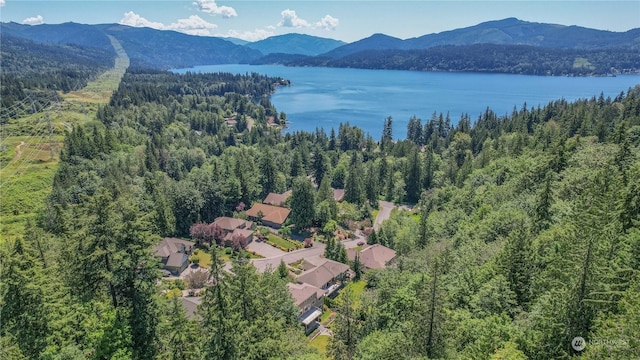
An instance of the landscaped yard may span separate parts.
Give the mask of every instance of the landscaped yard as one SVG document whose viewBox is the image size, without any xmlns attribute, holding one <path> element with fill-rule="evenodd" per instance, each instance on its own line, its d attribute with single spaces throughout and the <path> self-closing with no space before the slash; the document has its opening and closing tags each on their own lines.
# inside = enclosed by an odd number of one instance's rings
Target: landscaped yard
<svg viewBox="0 0 640 360">
<path fill-rule="evenodd" d="M 320 323 L 324 325 L 327 325 L 327 323 L 330 319 L 331 317 L 334 313 L 326 306 L 324 306 L 324 311 L 319 320 Z"/>
<path fill-rule="evenodd" d="M 308 344 L 308 346 L 317 349 L 321 355 L 328 359 L 326 355 L 328 343 L 329 343 L 330 337 L 326 335 L 319 335 Z"/>
<path fill-rule="evenodd" d="M 270 233 L 267 237 L 268 241 L 274 243 L 279 248 L 283 247 L 286 249 L 296 250 L 296 247 L 292 241 L 288 241 L 281 238 L 274 234 Z"/>
<path fill-rule="evenodd" d="M 347 284 L 344 289 L 341 290 L 338 298 L 344 297 L 348 290 L 351 292 L 351 296 L 352 302 L 356 309 L 360 304 L 360 298 L 364 291 L 366 286 L 366 281 L 361 280 L 359 281 L 352 281 Z"/>
</svg>

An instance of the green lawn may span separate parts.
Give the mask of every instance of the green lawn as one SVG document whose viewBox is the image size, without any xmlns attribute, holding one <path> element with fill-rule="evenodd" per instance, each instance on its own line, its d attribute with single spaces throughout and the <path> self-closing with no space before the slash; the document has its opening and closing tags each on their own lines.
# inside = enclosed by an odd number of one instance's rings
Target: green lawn
<svg viewBox="0 0 640 360">
<path fill-rule="evenodd" d="M 319 335 L 308 344 L 308 346 L 317 349 L 322 356 L 326 359 L 330 359 L 327 356 L 327 348 L 330 338 L 329 336 L 325 335 Z"/>
<path fill-rule="evenodd" d="M 267 238 L 269 242 L 275 243 L 278 247 L 283 247 L 286 249 L 290 249 L 294 250 L 296 249 L 295 245 L 291 242 L 283 239 L 274 234 L 270 233 Z"/>
<path fill-rule="evenodd" d="M 324 326 L 328 322 L 331 317 L 333 313 L 329 308 L 325 306 L 323 310 L 325 310 L 324 311 L 319 320 L 319 322 L 323 324 Z"/>
<path fill-rule="evenodd" d="M 361 296 L 364 292 L 366 285 L 366 281 L 362 280 L 358 281 L 352 281 L 347 284 L 340 292 L 337 298 L 338 299 L 344 296 L 348 290 L 351 292 L 351 297 L 354 308 L 358 308 L 360 304 L 360 300 Z"/>
</svg>

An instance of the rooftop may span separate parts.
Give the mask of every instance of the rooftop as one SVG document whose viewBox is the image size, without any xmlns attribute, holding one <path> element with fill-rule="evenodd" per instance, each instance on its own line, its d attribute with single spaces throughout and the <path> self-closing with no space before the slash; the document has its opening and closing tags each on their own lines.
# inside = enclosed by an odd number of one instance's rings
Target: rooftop
<svg viewBox="0 0 640 360">
<path fill-rule="evenodd" d="M 275 193 L 269 193 L 265 199 L 264 199 L 263 203 L 266 204 L 277 206 L 281 206 L 285 204 L 286 200 L 291 196 L 292 192 L 293 191 L 289 190 L 281 194 Z"/>
<path fill-rule="evenodd" d="M 325 259 L 321 264 L 298 275 L 296 280 L 301 283 L 305 283 L 320 288 L 340 275 L 348 271 L 350 266 L 329 259 Z"/>
<path fill-rule="evenodd" d="M 295 302 L 296 306 L 299 306 L 311 297 L 315 293 L 317 298 L 320 299 L 324 295 L 324 291 L 317 287 L 309 284 L 300 284 L 288 283 L 287 286 L 291 295 Z"/>
<path fill-rule="evenodd" d="M 154 254 L 159 257 L 166 258 L 170 256 L 171 254 L 176 253 L 183 251 L 190 251 L 196 243 L 190 241 L 178 239 L 179 238 L 164 238 L 161 242 L 156 245 L 153 249 Z"/>
<path fill-rule="evenodd" d="M 246 228 L 250 228 L 252 224 L 251 222 L 245 220 L 228 217 L 219 217 L 214 220 L 213 224 L 218 226 L 222 229 L 226 231 L 232 231 L 239 228 L 241 229 Z"/>
<path fill-rule="evenodd" d="M 286 208 L 264 204 L 256 203 L 246 212 L 247 216 L 255 218 L 259 217 L 258 215 L 261 211 L 262 215 L 262 220 L 281 225 L 285 222 L 290 212 L 290 210 Z"/>
<path fill-rule="evenodd" d="M 396 251 L 386 247 L 380 244 L 375 244 L 362 249 L 359 253 L 359 259 L 362 264 L 367 268 L 372 269 L 380 269 L 385 268 L 388 262 L 394 259 L 396 255 Z M 348 252 L 349 259 L 352 261 L 355 260 L 356 251 L 349 249 Z"/>
</svg>

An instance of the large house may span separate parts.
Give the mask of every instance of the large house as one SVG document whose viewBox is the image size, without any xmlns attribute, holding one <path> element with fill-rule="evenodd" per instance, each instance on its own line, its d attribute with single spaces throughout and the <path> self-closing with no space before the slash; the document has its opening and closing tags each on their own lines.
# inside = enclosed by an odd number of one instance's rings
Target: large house
<svg viewBox="0 0 640 360">
<path fill-rule="evenodd" d="M 299 314 L 298 319 L 303 325 L 307 334 L 314 330 L 318 325 L 318 319 L 322 313 L 322 310 L 324 302 L 324 290 L 309 284 L 298 284 L 288 283 L 287 285 L 290 293 L 295 303 L 299 310 Z"/>
<path fill-rule="evenodd" d="M 306 259 L 307 264 L 315 265 L 314 267 L 304 265 L 306 270 L 297 276 L 296 281 L 300 283 L 308 284 L 324 290 L 326 296 L 331 296 L 342 286 L 342 282 L 348 275 L 350 269 L 348 265 L 335 261 L 327 259 L 321 259 L 314 263 L 309 262 L 310 259 Z"/>
<path fill-rule="evenodd" d="M 230 241 L 235 237 L 241 237 L 248 245 L 253 239 L 253 232 L 254 224 L 250 221 L 239 219 L 227 217 L 219 217 L 214 220 L 213 224 L 216 225 L 222 229 L 224 233 L 223 242 Z"/>
<path fill-rule="evenodd" d="M 361 251 L 357 252 L 353 249 L 348 249 L 347 253 L 350 261 L 354 261 L 357 253 L 359 255 L 359 260 L 363 265 L 365 269 L 380 269 L 384 268 L 395 259 L 397 252 L 380 244 L 375 244 L 363 248 Z"/>
<path fill-rule="evenodd" d="M 267 204 L 255 203 L 250 209 L 246 211 L 246 215 L 250 218 L 256 221 L 261 221 L 263 225 L 278 229 L 283 225 L 289 215 L 290 211 L 289 209 L 283 207 L 268 205 Z"/>
<path fill-rule="evenodd" d="M 192 252 L 195 244 L 192 242 L 175 238 L 165 238 L 153 248 L 154 255 L 159 258 L 163 265 L 163 268 L 171 272 L 172 274 L 177 276 L 185 270 L 189 263 L 189 256 Z"/>
<path fill-rule="evenodd" d="M 276 206 L 284 206 L 287 200 L 291 195 L 293 190 L 289 190 L 281 194 L 275 193 L 269 193 L 266 197 L 263 202 L 265 204 Z"/>
</svg>

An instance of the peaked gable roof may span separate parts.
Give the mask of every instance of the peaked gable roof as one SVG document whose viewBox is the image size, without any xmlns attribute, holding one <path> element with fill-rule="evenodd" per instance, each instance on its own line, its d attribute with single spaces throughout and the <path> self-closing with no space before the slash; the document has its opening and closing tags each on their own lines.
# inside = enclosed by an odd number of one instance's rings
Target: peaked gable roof
<svg viewBox="0 0 640 360">
<path fill-rule="evenodd" d="M 313 296 L 314 292 L 316 294 L 316 298 L 319 299 L 324 296 L 324 291 L 317 287 L 306 283 L 301 284 L 287 283 L 288 289 L 296 305 L 299 306 Z"/>
<path fill-rule="evenodd" d="M 297 282 L 309 284 L 320 288 L 335 278 L 349 270 L 349 266 L 326 258 L 321 264 L 316 267 L 306 271 L 297 276 Z"/>
<path fill-rule="evenodd" d="M 396 255 L 396 251 L 386 247 L 380 244 L 375 244 L 365 248 L 360 251 L 359 255 L 359 259 L 362 264 L 367 268 L 372 269 L 381 269 L 386 267 L 387 263 L 394 259 Z M 353 254 L 353 258 L 355 259 L 355 253 L 351 253 L 349 257 Z"/>
<path fill-rule="evenodd" d="M 241 229 L 246 228 L 250 228 L 252 224 L 251 222 L 245 220 L 228 217 L 219 217 L 214 220 L 213 224 L 218 226 L 222 229 L 226 231 L 232 231 L 239 228 Z"/>
<path fill-rule="evenodd" d="M 264 204 L 256 203 L 246 212 L 247 216 L 258 218 L 258 214 L 261 213 L 263 214 L 262 220 L 281 225 L 285 222 L 291 210 L 286 208 Z"/>
<path fill-rule="evenodd" d="M 292 192 L 293 191 L 289 190 L 281 194 L 275 193 L 269 193 L 265 199 L 264 199 L 263 203 L 266 204 L 277 206 L 281 206 L 285 204 L 286 200 L 291 196 Z"/>
<path fill-rule="evenodd" d="M 190 251 L 196 243 L 189 241 L 176 238 L 165 238 L 152 249 L 156 257 L 168 258 L 171 254 L 176 253 L 183 251 L 183 246 L 185 251 Z"/>
</svg>

